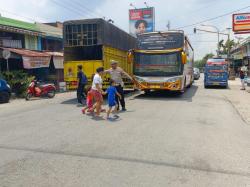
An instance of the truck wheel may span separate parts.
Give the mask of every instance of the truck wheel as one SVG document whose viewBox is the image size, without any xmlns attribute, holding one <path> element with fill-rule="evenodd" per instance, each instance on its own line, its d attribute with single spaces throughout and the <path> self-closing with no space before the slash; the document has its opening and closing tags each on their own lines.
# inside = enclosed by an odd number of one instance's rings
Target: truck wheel
<svg viewBox="0 0 250 187">
<path fill-rule="evenodd" d="M 10 98 L 10 94 L 7 92 L 0 92 L 0 103 L 8 103 Z"/>
<path fill-rule="evenodd" d="M 49 99 L 50 98 L 54 98 L 55 96 L 55 90 L 51 90 L 53 91 L 49 91 L 47 95 Z"/>
</svg>

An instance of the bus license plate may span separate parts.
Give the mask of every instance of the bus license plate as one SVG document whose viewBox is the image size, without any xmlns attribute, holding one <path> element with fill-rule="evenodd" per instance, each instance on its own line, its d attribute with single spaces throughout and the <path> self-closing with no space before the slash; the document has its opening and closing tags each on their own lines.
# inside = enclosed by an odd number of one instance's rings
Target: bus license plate
<svg viewBox="0 0 250 187">
<path fill-rule="evenodd" d="M 153 89 L 160 89 L 162 87 L 159 85 L 151 85 L 150 87 Z"/>
<path fill-rule="evenodd" d="M 215 85 L 217 85 L 215 86 L 220 85 L 220 84 L 216 82 L 212 84 Z"/>
</svg>

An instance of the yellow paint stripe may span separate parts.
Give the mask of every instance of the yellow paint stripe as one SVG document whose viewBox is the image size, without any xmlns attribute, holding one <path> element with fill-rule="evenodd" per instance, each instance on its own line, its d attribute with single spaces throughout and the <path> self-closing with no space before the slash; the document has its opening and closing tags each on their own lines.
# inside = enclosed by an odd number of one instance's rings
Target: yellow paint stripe
<svg viewBox="0 0 250 187">
<path fill-rule="evenodd" d="M 135 50 L 135 52 L 140 53 L 148 53 L 152 54 L 165 53 L 176 52 L 183 51 L 183 48 L 176 48 L 176 49 L 162 50 Z"/>
</svg>

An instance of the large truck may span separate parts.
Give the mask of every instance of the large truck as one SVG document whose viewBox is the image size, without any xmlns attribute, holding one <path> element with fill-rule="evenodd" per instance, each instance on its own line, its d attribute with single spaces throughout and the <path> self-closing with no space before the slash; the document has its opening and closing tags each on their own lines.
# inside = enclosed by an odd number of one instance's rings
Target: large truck
<svg viewBox="0 0 250 187">
<path fill-rule="evenodd" d="M 228 80 L 229 76 L 228 69 L 228 63 L 225 59 L 221 58 L 214 58 L 212 59 L 208 59 L 204 70 L 204 87 L 207 88 L 210 86 L 219 86 L 227 88 L 228 86 Z"/>
<path fill-rule="evenodd" d="M 77 85 L 77 66 L 82 65 L 84 73 L 87 75 L 89 82 L 90 82 L 93 75 L 98 67 L 103 67 L 106 69 L 110 68 L 110 61 L 114 60 L 119 62 L 119 66 L 123 68 L 127 72 L 132 76 L 132 64 L 127 63 L 127 54 L 129 49 L 135 48 L 136 44 L 136 38 L 135 38 L 119 28 L 103 19 L 86 19 L 84 20 L 78 20 L 68 21 L 64 22 L 63 26 L 64 44 L 64 74 L 65 80 L 68 89 L 76 89 Z M 133 83 L 126 79 L 125 82 L 125 88 L 133 88 Z M 104 78 L 104 88 L 106 88 L 108 84 L 109 78 L 107 74 Z"/>
<path fill-rule="evenodd" d="M 193 73 L 193 66 L 194 56 L 193 49 L 187 37 L 185 36 L 183 31 L 168 31 L 164 32 L 155 32 L 140 34 L 138 36 L 138 45 L 136 49 L 131 50 L 130 55 L 130 60 L 133 65 L 133 72 L 135 80 L 138 88 L 146 92 L 153 90 L 166 90 L 171 91 L 184 92 L 186 88 L 191 86 L 193 82 L 194 78 Z"/>
</svg>

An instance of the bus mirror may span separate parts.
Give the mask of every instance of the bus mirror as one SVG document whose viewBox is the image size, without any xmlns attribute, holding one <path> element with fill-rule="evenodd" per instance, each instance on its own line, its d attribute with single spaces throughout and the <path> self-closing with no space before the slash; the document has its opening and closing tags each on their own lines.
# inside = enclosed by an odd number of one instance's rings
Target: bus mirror
<svg viewBox="0 0 250 187">
<path fill-rule="evenodd" d="M 129 51 L 127 56 L 128 62 L 129 64 L 133 63 L 133 52 L 131 51 Z"/>
<path fill-rule="evenodd" d="M 182 57 L 182 63 L 185 64 L 187 63 L 187 56 L 183 51 L 181 55 Z"/>
</svg>

